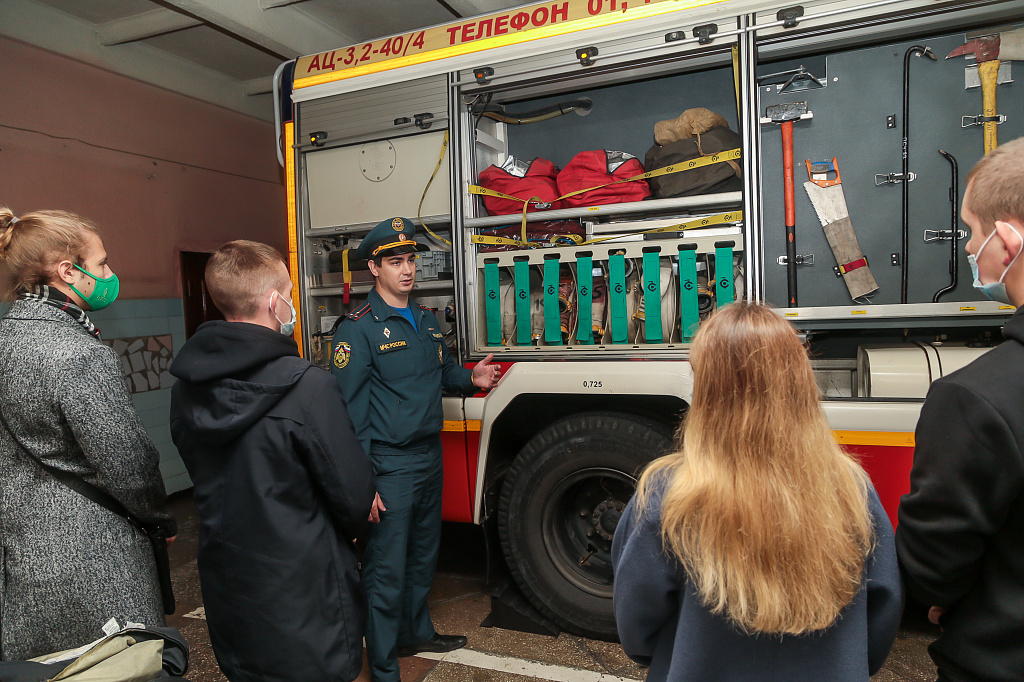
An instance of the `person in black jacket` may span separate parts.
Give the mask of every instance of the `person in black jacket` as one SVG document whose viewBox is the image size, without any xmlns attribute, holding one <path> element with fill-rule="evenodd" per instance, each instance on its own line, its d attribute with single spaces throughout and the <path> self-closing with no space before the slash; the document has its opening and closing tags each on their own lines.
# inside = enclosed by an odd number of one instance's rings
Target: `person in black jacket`
<svg viewBox="0 0 1024 682">
<path fill-rule="evenodd" d="M 370 462 L 356 437 L 337 381 L 299 356 L 292 332 L 296 315 L 290 299 L 292 287 L 281 253 L 266 245 L 237 240 L 220 247 L 207 264 L 206 282 L 213 299 L 228 320 L 203 323 L 174 360 L 169 371 L 178 379 L 172 391 L 171 434 L 195 485 L 195 497 L 201 518 L 198 565 L 211 642 L 221 669 L 231 681 L 351 681 L 360 674 L 366 611 L 353 540 L 365 532 L 376 488 Z"/>
<path fill-rule="evenodd" d="M 929 618 L 943 628 L 940 636 L 929 648 L 941 681 L 989 680 L 994 681 L 1024 680 L 1024 512 L 1024 312 L 1024 258 L 1024 142 L 1022 138 L 1001 146 L 982 159 L 969 174 L 961 214 L 972 234 L 966 246 L 978 290 L 988 298 L 1019 308 L 1002 329 L 1005 342 L 964 368 L 932 383 L 918 421 L 910 492 L 901 499 L 896 540 L 908 592 L 930 607 Z"/>
</svg>

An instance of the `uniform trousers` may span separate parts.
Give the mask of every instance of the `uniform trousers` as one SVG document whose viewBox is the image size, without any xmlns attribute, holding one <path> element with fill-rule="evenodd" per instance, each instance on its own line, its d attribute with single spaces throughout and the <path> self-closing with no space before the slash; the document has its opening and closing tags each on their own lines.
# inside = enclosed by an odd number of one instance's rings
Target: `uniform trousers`
<svg viewBox="0 0 1024 682">
<path fill-rule="evenodd" d="M 442 474 L 442 446 L 439 436 L 419 445 L 398 449 L 373 443 L 370 450 L 379 495 L 386 510 L 380 514 L 380 523 L 370 525 L 362 567 L 362 576 L 368 604 L 366 639 L 371 676 L 374 682 L 400 682 L 397 647 L 416 645 L 431 639 L 436 633 L 429 614 L 427 599 L 435 572 L 441 534 Z"/>
</svg>

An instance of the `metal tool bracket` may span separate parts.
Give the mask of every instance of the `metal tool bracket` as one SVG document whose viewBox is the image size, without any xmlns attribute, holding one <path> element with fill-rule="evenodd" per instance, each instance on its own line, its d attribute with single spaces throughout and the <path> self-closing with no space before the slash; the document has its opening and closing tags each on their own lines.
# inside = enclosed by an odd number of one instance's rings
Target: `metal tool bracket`
<svg viewBox="0 0 1024 682">
<path fill-rule="evenodd" d="M 798 255 L 794 258 L 797 265 L 813 265 L 814 261 L 814 254 L 807 254 L 805 255 Z M 785 254 L 777 258 L 777 263 L 782 266 L 788 265 L 788 258 Z"/>
<path fill-rule="evenodd" d="M 952 230 L 936 230 L 926 229 L 923 233 L 923 242 L 948 241 L 953 238 L 953 234 Z M 957 239 L 962 240 L 967 238 L 967 234 L 965 230 L 959 229 L 957 231 Z"/>
<path fill-rule="evenodd" d="M 813 118 L 813 114 L 810 110 L 808 112 L 797 117 L 788 120 L 797 121 L 807 120 Z M 767 124 L 776 123 L 772 118 L 768 117 L 759 117 L 759 124 Z"/>
<path fill-rule="evenodd" d="M 917 177 L 917 173 L 909 172 L 906 177 L 901 173 L 875 174 L 874 179 L 875 186 L 881 186 L 887 184 L 897 184 L 902 182 L 906 179 L 908 183 L 914 181 Z"/>
<path fill-rule="evenodd" d="M 983 115 L 969 116 L 963 116 L 961 128 L 966 128 L 983 124 L 989 122 L 994 122 L 998 125 L 1003 123 L 1007 120 L 1007 116 L 1003 114 L 997 114 L 997 115 L 989 117 Z"/>
</svg>

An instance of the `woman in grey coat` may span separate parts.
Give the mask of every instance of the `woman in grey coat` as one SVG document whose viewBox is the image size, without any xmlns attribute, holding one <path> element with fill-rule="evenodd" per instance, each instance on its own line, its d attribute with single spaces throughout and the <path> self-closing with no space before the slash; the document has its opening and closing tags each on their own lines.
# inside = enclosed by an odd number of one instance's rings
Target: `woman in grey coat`
<svg viewBox="0 0 1024 682">
<path fill-rule="evenodd" d="M 40 462 L 89 482 L 118 501 L 143 524 L 157 526 L 170 538 L 177 528 L 164 506 L 166 496 L 158 465 L 159 455 L 143 428 L 125 384 L 122 368 L 113 350 L 99 342 L 99 334 L 84 311 L 105 308 L 117 295 L 118 282 L 107 264 L 105 249 L 91 221 L 63 211 L 39 211 L 16 219 L 7 208 L 0 208 L 0 266 L 8 293 L 19 292 L 0 324 L 0 634 L 0 660 L 21 660 L 53 651 L 76 647 L 103 636 L 102 626 L 114 617 L 122 627 L 127 620 L 149 626 L 165 624 L 153 552 L 149 539 L 124 519 L 57 480 Z"/>
</svg>

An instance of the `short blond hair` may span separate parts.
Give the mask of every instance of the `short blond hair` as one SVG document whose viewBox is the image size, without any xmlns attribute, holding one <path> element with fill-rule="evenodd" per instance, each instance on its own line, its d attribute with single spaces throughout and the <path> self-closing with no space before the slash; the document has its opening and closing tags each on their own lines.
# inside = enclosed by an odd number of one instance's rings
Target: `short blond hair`
<svg viewBox="0 0 1024 682">
<path fill-rule="evenodd" d="M 268 291 L 284 286 L 287 282 L 278 271 L 277 265 L 286 265 L 285 259 L 277 249 L 262 243 L 246 240 L 236 240 L 222 245 L 209 259 L 205 272 L 205 278 L 212 300 L 228 319 L 251 319 L 257 316 L 261 300 Z"/>
<path fill-rule="evenodd" d="M 986 235 L 993 230 L 996 221 L 1015 220 L 1024 224 L 1024 138 L 1019 138 L 1000 146 L 981 159 L 972 169 L 966 179 L 970 199 L 968 207 L 977 217 Z"/>
<path fill-rule="evenodd" d="M 15 296 L 20 289 L 31 289 L 36 286 L 50 284 L 56 276 L 55 266 L 66 259 L 80 266 L 84 265 L 85 249 L 91 235 L 99 236 L 99 230 L 91 220 L 71 212 L 59 210 L 43 210 L 31 212 L 17 218 L 9 208 L 0 206 L 0 294 L 5 300 Z"/>
</svg>

